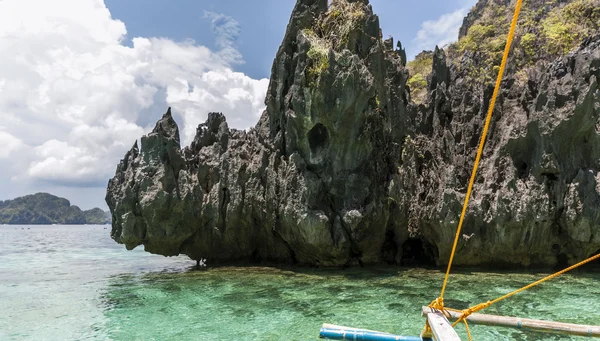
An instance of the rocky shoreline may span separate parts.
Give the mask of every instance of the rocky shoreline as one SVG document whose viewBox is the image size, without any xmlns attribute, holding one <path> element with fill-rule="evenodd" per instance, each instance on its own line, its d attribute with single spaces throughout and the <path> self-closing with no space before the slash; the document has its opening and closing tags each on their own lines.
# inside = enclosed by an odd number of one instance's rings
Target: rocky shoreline
<svg viewBox="0 0 600 341">
<path fill-rule="evenodd" d="M 209 263 L 240 261 L 317 266 L 344 266 L 374 264 L 422 265 L 440 266 L 447 262 L 492 88 L 472 82 L 463 66 L 477 62 L 477 55 L 465 55 L 459 63 L 449 63 L 445 51 L 435 48 L 424 104 L 416 104 L 411 98 L 404 50 L 393 48 L 393 39 L 383 40 L 378 20 L 367 0 L 337 1 L 328 9 L 327 0 L 297 0 L 282 44 L 275 58 L 266 99 L 267 108 L 255 127 L 246 132 L 228 128 L 224 114 L 211 112 L 189 147 L 181 148 L 178 128 L 169 109 L 149 135 L 142 137 L 140 147 L 136 142 L 117 167 L 115 177 L 109 181 L 106 199 L 112 214 L 112 238 L 130 249 L 143 244 L 146 251 L 167 256 L 184 254 L 195 260 L 206 258 Z M 528 267 L 565 265 L 600 252 L 600 36 L 587 37 L 577 50 L 548 63 L 539 63 L 522 79 L 511 69 L 504 78 L 455 261 L 460 266 Z"/>
</svg>

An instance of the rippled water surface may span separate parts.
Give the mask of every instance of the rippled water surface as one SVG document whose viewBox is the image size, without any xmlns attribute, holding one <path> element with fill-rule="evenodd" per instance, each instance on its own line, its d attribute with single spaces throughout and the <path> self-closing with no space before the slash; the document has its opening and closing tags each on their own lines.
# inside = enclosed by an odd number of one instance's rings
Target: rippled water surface
<svg viewBox="0 0 600 341">
<path fill-rule="evenodd" d="M 222 268 L 197 271 L 193 269 L 194 263 L 183 257 L 167 258 L 148 254 L 139 249 L 128 251 L 113 242 L 104 226 L 0 226 L 0 340 L 318 340 L 318 333 L 322 322 L 379 330 L 407 335 L 417 335 L 425 322 L 420 316 L 420 308 L 438 295 L 443 275 L 440 271 L 417 269 L 382 268 L 339 270 L 287 270 L 268 268 Z M 487 309 L 489 313 L 547 319 L 577 323 L 600 324 L 600 272 L 589 271 L 567 275 Z M 462 271 L 451 276 L 446 299 L 447 305 L 460 308 L 494 298 L 542 277 L 543 273 L 491 273 Z M 587 339 L 528 333 L 505 329 L 472 325 L 475 340 L 582 340 Z M 458 328 L 465 340 L 463 328 Z"/>
</svg>

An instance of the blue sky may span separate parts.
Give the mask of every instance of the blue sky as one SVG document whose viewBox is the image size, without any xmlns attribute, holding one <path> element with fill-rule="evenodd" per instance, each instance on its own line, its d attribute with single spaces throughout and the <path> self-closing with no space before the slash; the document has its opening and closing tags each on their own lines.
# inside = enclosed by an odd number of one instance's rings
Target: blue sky
<svg viewBox="0 0 600 341">
<path fill-rule="evenodd" d="M 208 111 L 223 112 L 231 128 L 246 129 L 254 125 L 264 109 L 264 99 L 269 80 L 271 64 L 284 34 L 295 0 L 0 0 L 0 147 L 0 200 L 44 191 L 64 197 L 83 208 L 107 207 L 104 201 L 107 182 L 114 174 L 116 165 L 136 139 L 149 132 L 168 106 L 172 106 L 174 118 L 178 122 L 184 145 L 190 144 L 199 123 L 205 122 Z M 391 35 L 406 47 L 409 59 L 422 50 L 454 41 L 463 18 L 477 0 L 371 0 L 374 11 L 379 15 L 384 37 Z"/>
<path fill-rule="evenodd" d="M 213 49 L 217 48 L 214 34 L 209 20 L 204 18 L 204 12 L 208 11 L 224 15 L 233 19 L 239 23 L 240 33 L 236 46 L 243 57 L 244 63 L 233 68 L 253 78 L 269 77 L 272 61 L 283 36 L 295 1 L 291 0 L 201 0 L 104 0 L 114 18 L 124 21 L 127 27 L 128 38 L 139 36 L 150 36 L 165 37 L 179 41 L 192 38 L 197 43 Z M 413 56 L 424 48 L 433 49 L 437 40 L 432 44 L 420 45 L 416 38 L 424 22 L 437 20 L 444 15 L 471 8 L 475 4 L 476 0 L 423 0 L 417 1 L 395 0 L 371 0 L 374 11 L 379 17 L 384 36 L 392 35 L 396 41 L 400 40 L 407 49 L 408 56 Z M 457 36 L 457 31 L 447 32 L 452 37 Z"/>
</svg>

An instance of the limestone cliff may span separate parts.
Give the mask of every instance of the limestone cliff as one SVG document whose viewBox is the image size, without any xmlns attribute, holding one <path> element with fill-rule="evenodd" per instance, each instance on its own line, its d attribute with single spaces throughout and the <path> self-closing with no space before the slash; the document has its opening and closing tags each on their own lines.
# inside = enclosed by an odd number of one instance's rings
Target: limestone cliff
<svg viewBox="0 0 600 341">
<path fill-rule="evenodd" d="M 412 264 L 416 263 L 443 264 L 447 260 L 491 91 L 490 83 L 474 81 L 464 65 L 478 65 L 478 57 L 465 52 L 461 58 L 450 58 L 439 48 L 432 52 L 432 72 L 427 78 L 423 104 L 412 102 L 405 54 L 401 48 L 394 50 L 392 39 L 382 40 L 378 20 L 367 0 L 336 0 L 328 7 L 327 0 L 298 0 L 274 61 L 266 101 L 267 107 L 257 125 L 247 132 L 229 129 L 222 113 L 210 113 L 207 122 L 199 126 L 192 145 L 181 149 L 178 129 L 169 109 L 150 134 L 141 138 L 141 147 L 136 143 L 119 164 L 114 178 L 109 181 L 106 199 L 113 216 L 112 238 L 130 249 L 143 244 L 148 252 L 166 255 L 185 254 L 194 259 L 207 258 L 211 261 L 249 260 L 327 266 L 382 263 Z M 456 264 L 556 265 L 574 261 L 600 249 L 599 205 L 600 129 L 600 36 L 589 37 L 574 52 L 528 69 L 525 81 L 517 69 L 508 72 L 498 101 L 457 257 Z"/>
</svg>

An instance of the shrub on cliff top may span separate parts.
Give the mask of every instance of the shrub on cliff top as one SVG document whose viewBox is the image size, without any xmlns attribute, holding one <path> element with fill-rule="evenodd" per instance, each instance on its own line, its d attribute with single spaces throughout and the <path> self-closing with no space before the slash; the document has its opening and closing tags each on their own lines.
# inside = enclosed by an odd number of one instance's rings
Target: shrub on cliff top
<svg viewBox="0 0 600 341">
<path fill-rule="evenodd" d="M 521 12 L 517 26 L 510 63 L 516 66 L 516 72 L 532 65 L 541 60 L 551 60 L 556 57 L 567 53 L 578 46 L 585 37 L 598 30 L 600 21 L 600 0 L 576 0 L 566 4 L 562 1 L 558 0 L 539 1 L 525 0 Z M 482 9 L 477 18 L 468 29 L 467 34 L 458 41 L 447 48 L 449 60 L 460 67 L 468 69 L 468 74 L 475 80 L 482 82 L 492 82 L 496 78 L 506 41 L 509 27 L 513 13 L 513 7 L 502 5 L 490 1 L 488 5 Z M 476 56 L 475 60 L 470 60 L 468 65 L 460 65 L 462 55 L 468 51 Z"/>
<path fill-rule="evenodd" d="M 406 66 L 409 71 L 410 78 L 407 83 L 411 91 L 411 97 L 414 102 L 418 104 L 422 103 L 425 101 L 427 93 L 427 78 L 430 74 L 432 70 L 433 55 L 433 51 L 424 51 L 416 56 L 414 60 L 408 62 Z"/>
<path fill-rule="evenodd" d="M 560 8 L 556 8 L 551 11 L 546 19 L 541 22 L 543 38 L 546 43 L 548 53 L 553 56 L 565 54 L 579 45 L 585 36 L 589 35 L 593 32 L 598 30 L 600 19 L 600 1 L 596 0 L 576 0 Z"/>
<path fill-rule="evenodd" d="M 464 52 L 465 50 L 469 50 L 474 51 L 481 48 L 483 44 L 487 42 L 491 38 L 496 37 L 496 27 L 493 25 L 489 25 L 475 24 L 469 28 L 468 33 L 465 37 L 458 42 L 458 47 L 460 52 Z"/>
<path fill-rule="evenodd" d="M 309 61 L 306 71 L 307 83 L 309 87 L 313 87 L 317 84 L 321 75 L 329 68 L 329 52 L 332 48 L 336 55 L 348 45 L 352 31 L 359 29 L 366 17 L 365 8 L 364 4 L 357 2 L 349 2 L 346 0 L 334 0 L 324 15 L 318 19 L 315 29 L 306 29 L 302 32 L 309 41 L 311 46 L 307 54 Z"/>
<path fill-rule="evenodd" d="M 333 0 L 326 14 L 321 18 L 319 26 L 323 37 L 331 41 L 333 48 L 338 51 L 347 46 L 352 31 L 358 29 L 366 16 L 364 5 L 360 2 L 349 2 L 346 0 Z"/>
<path fill-rule="evenodd" d="M 309 61 L 309 65 L 307 66 L 306 75 L 308 86 L 311 87 L 317 83 L 320 76 L 322 74 L 329 68 L 329 51 L 331 48 L 331 43 L 325 39 L 319 37 L 311 30 L 307 29 L 303 31 L 303 33 L 309 41 L 311 45 L 307 54 Z"/>
</svg>

